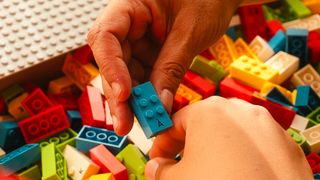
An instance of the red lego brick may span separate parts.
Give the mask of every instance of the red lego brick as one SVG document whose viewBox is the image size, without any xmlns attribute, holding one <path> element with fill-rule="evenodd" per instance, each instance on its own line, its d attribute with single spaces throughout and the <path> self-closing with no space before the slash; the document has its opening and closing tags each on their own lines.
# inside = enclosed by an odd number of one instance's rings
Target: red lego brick
<svg viewBox="0 0 320 180">
<path fill-rule="evenodd" d="M 279 30 L 281 29 L 284 33 L 285 32 L 285 28 L 282 26 L 281 22 L 277 19 L 273 20 L 266 21 L 267 34 L 269 38 L 273 37 L 278 31 Z"/>
<path fill-rule="evenodd" d="M 100 165 L 100 170 L 102 173 L 106 173 L 111 172 L 116 180 L 123 180 L 128 179 L 128 172 L 126 168 L 104 145 L 100 145 L 91 149 L 89 153 L 90 153 L 90 157 L 94 163 L 96 163 L 99 167 Z"/>
<path fill-rule="evenodd" d="M 49 99 L 40 88 L 38 88 L 35 90 L 22 101 L 22 105 L 25 109 L 30 115 L 34 115 L 39 113 L 53 106 L 52 102 Z"/>
<path fill-rule="evenodd" d="M 78 104 L 77 97 L 76 97 L 72 94 L 68 93 L 65 93 L 61 94 L 48 94 L 49 99 L 53 102 L 54 105 L 62 105 L 65 110 L 65 111 L 70 110 L 78 110 L 79 108 Z"/>
<path fill-rule="evenodd" d="M 254 4 L 256 5 L 243 6 L 238 9 L 239 15 L 240 15 L 240 19 L 244 34 L 246 36 L 246 40 L 249 42 L 251 41 L 258 35 L 267 40 L 268 38 L 267 34 L 266 25 L 261 4 Z"/>
<path fill-rule="evenodd" d="M 50 136 L 65 129 L 70 127 L 70 125 L 66 115 L 62 106 L 58 105 L 50 108 L 36 115 L 30 117 L 19 122 L 18 123 L 18 124 L 25 139 L 27 143 L 33 143 Z"/>
<path fill-rule="evenodd" d="M 172 109 L 172 113 L 174 113 L 178 111 L 180 109 L 184 107 L 189 104 L 189 100 L 182 96 L 178 94 L 176 94 L 174 98 L 173 106 Z"/>
<path fill-rule="evenodd" d="M 310 31 L 308 37 L 308 39 L 309 41 L 318 40 L 320 39 L 320 32 L 314 31 Z"/>
<path fill-rule="evenodd" d="M 316 64 L 320 62 L 320 33 L 316 31 L 311 31 L 310 33 L 309 31 L 308 41 L 309 57 L 311 60 L 312 64 Z"/>
<path fill-rule="evenodd" d="M 235 97 L 246 101 L 249 102 L 251 102 L 252 96 L 253 93 L 257 91 L 257 92 L 259 91 L 251 87 L 241 83 L 241 82 L 229 77 L 226 77 L 225 79 L 220 82 L 220 96 L 227 98 Z"/>
<path fill-rule="evenodd" d="M 208 49 L 200 53 L 200 55 L 210 60 L 216 59 L 215 58 Z"/>
<path fill-rule="evenodd" d="M 87 45 L 86 45 L 82 47 L 76 50 L 75 50 L 73 55 L 75 59 L 76 60 L 82 64 L 87 64 L 91 61 L 94 60 L 93 52 L 92 52 L 91 48 Z"/>
<path fill-rule="evenodd" d="M 4 100 L 1 96 L 0 99 L 0 115 L 5 115 L 6 111 L 6 105 Z"/>
<path fill-rule="evenodd" d="M 108 102 L 105 100 L 104 105 L 105 109 L 106 123 L 106 129 L 114 131 L 112 130 L 114 130 L 113 127 L 113 123 L 111 114 Z"/>
<path fill-rule="evenodd" d="M 195 91 L 203 96 L 203 98 L 206 98 L 210 96 L 214 95 L 215 89 L 215 87 L 213 83 L 211 83 L 202 77 L 195 73 L 189 70 L 188 70 L 184 76 L 182 80 L 183 85 L 184 84 Z"/>
<path fill-rule="evenodd" d="M 320 157 L 317 153 L 313 152 L 306 156 L 306 158 L 314 174 L 315 173 L 320 173 Z"/>
<path fill-rule="evenodd" d="M 91 86 L 87 86 L 78 100 L 79 108 L 83 123 L 83 125 L 89 125 L 91 126 L 105 128 L 106 126 L 106 119 L 105 115 L 104 102 L 102 94 L 101 94 L 99 89 L 96 88 Z"/>
<path fill-rule="evenodd" d="M 30 94 L 38 88 L 40 88 L 38 86 L 31 82 L 27 82 L 22 84 L 21 85 L 21 86 L 24 90 Z"/>
</svg>

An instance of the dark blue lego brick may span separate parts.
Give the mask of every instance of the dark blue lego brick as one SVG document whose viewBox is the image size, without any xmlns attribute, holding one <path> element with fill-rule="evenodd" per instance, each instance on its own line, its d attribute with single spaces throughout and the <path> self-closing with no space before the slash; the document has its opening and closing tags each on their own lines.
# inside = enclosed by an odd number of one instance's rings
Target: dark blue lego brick
<svg viewBox="0 0 320 180">
<path fill-rule="evenodd" d="M 276 88 L 272 88 L 268 93 L 266 96 L 267 99 L 283 105 L 286 106 L 293 106 L 291 102 Z"/>
<path fill-rule="evenodd" d="M 268 43 L 272 48 L 274 51 L 276 53 L 280 51 L 284 51 L 286 46 L 286 36 L 283 32 L 282 30 L 279 30 L 270 40 Z"/>
<path fill-rule="evenodd" d="M 115 132 L 105 129 L 98 128 L 84 125 L 76 138 L 76 145 L 77 149 L 83 152 L 89 152 L 90 149 L 98 145 L 102 144 L 104 145 L 115 155 L 121 151 L 128 143 L 127 136 L 122 137 L 117 135 L 116 134 Z"/>
<path fill-rule="evenodd" d="M 286 42 L 286 52 L 295 56 L 299 57 L 300 61 L 299 66 L 302 67 L 309 63 L 308 58 L 308 45 L 307 47 L 308 39 L 308 30 L 304 29 L 287 29 L 286 33 L 287 37 Z"/>
<path fill-rule="evenodd" d="M 315 175 L 314 173 L 314 180 L 320 180 L 320 173 L 316 173 Z"/>
<path fill-rule="evenodd" d="M 130 100 L 130 104 L 147 138 L 152 137 L 161 132 L 171 127 L 172 126 L 172 122 L 169 116 L 163 106 L 152 85 L 149 81 L 145 83 L 137 86 L 132 89 Z"/>
<path fill-rule="evenodd" d="M 0 122 L 0 147 L 6 151 L 7 152 L 9 152 L 25 144 L 25 141 L 21 132 L 21 131 L 16 122 Z"/>
<path fill-rule="evenodd" d="M 70 110 L 66 111 L 67 116 L 69 121 L 71 125 L 71 128 L 77 132 L 79 132 L 82 127 L 82 121 L 80 112 L 75 110 Z"/>
<path fill-rule="evenodd" d="M 40 148 L 38 144 L 27 144 L 11 152 L 0 158 L 0 174 L 3 176 L 7 176 L 12 174 L 33 164 L 37 161 L 40 160 Z"/>
<path fill-rule="evenodd" d="M 319 107 L 320 103 L 320 99 L 319 97 L 313 90 L 310 86 L 298 86 L 297 89 L 297 93 L 296 98 L 295 107 L 298 108 L 298 113 L 301 115 L 306 116 L 318 107 Z"/>
<path fill-rule="evenodd" d="M 235 41 L 237 38 L 236 31 L 235 27 L 229 27 L 226 32 L 226 33 L 231 39 Z"/>
</svg>

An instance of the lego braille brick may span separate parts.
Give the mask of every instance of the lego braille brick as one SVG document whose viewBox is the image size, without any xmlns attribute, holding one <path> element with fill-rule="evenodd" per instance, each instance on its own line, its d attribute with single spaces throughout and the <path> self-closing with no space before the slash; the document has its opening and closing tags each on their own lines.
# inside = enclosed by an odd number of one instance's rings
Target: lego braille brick
<svg viewBox="0 0 320 180">
<path fill-rule="evenodd" d="M 309 31 L 315 31 L 320 29 L 320 16 L 319 14 L 315 14 L 306 18 L 300 19 L 299 19 L 284 23 L 283 26 L 287 29 L 291 28 L 294 29 L 307 29 Z"/>
<path fill-rule="evenodd" d="M 272 47 L 268 44 L 269 43 L 262 38 L 263 37 L 257 36 L 250 42 L 249 46 L 252 50 L 258 57 L 262 62 L 264 62 L 268 60 L 271 56 L 275 54 L 275 52 Z"/>
<path fill-rule="evenodd" d="M 302 135 L 302 136 L 306 141 L 308 145 L 308 149 L 310 152 L 314 152 L 319 153 L 320 151 L 320 124 L 317 125 L 312 127 L 305 130 L 299 133 Z"/>
<path fill-rule="evenodd" d="M 299 66 L 300 68 L 304 66 L 309 63 L 308 56 L 308 31 L 305 29 L 287 29 L 286 34 L 287 34 L 286 47 L 286 52 L 299 58 Z"/>
<path fill-rule="evenodd" d="M 40 160 L 40 149 L 38 144 L 28 144 L 16 149 L 13 151 L 0 158 L 0 174 L 4 176 L 8 176 L 31 165 L 37 161 Z"/>
<path fill-rule="evenodd" d="M 32 180 L 37 180 L 41 179 L 41 171 L 38 165 L 37 164 L 23 171 L 18 173 L 17 176 L 18 180 L 29 180 L 34 179 Z"/>
<path fill-rule="evenodd" d="M 304 85 L 310 85 L 314 91 L 318 94 L 319 97 L 320 93 L 320 76 L 309 63 L 308 65 L 294 73 L 293 77 L 292 77 L 291 81 L 295 86 Z"/>
<path fill-rule="evenodd" d="M 143 180 L 147 179 L 146 178 L 144 175 L 144 171 L 146 162 L 147 162 L 144 156 L 141 152 L 135 145 L 129 144 L 118 154 L 117 154 L 116 158 L 126 166 L 127 168 L 130 179 Z"/>
<path fill-rule="evenodd" d="M 70 127 L 70 125 L 65 113 L 63 107 L 59 105 L 60 106 L 55 106 L 48 109 L 38 114 L 18 122 L 18 124 L 27 143 L 30 143 L 38 141 L 42 139 L 50 136 L 58 132 Z"/>
<path fill-rule="evenodd" d="M 28 117 L 29 115 L 29 114 L 23 106 L 22 103 L 28 96 L 28 94 L 26 93 L 24 93 L 20 95 L 19 96 L 12 100 L 8 103 L 8 111 L 12 117 L 13 116 L 16 120 L 20 120 Z"/>
<path fill-rule="evenodd" d="M 278 71 L 262 63 L 247 57 L 248 56 L 241 56 L 238 60 L 234 61 L 230 66 L 230 76 L 241 81 L 256 89 L 260 90 L 265 82 L 277 82 L 278 80 Z"/>
<path fill-rule="evenodd" d="M 89 29 L 92 25 L 94 21 L 108 3 L 108 1 L 98 1 L 86 0 L 76 1 L 69 0 L 37 1 L 14 0 L 16 1 L 1 1 L 0 6 L 1 12 L 0 23 L 0 60 L 1 58 L 0 78 L 14 74 L 40 63 L 51 60 L 55 57 L 62 55 L 70 51 L 87 44 L 86 35 Z"/>
<path fill-rule="evenodd" d="M 16 122 L 0 122 L 0 147 L 7 151 L 11 151 L 25 144 L 25 142 L 21 132 Z"/>
<path fill-rule="evenodd" d="M 68 77 L 64 76 L 57 79 L 53 80 L 49 82 L 48 93 L 55 94 L 73 93 L 73 92 L 77 90 L 77 87 L 75 85 Z"/>
<path fill-rule="evenodd" d="M 86 45 L 84 46 L 83 46 L 77 49 L 73 52 L 73 55 L 76 60 L 82 64 L 87 64 L 91 61 L 95 59 L 94 58 L 93 53 L 90 47 L 88 46 L 90 45 Z"/>
<path fill-rule="evenodd" d="M 269 41 L 268 43 L 275 53 L 279 52 L 280 51 L 284 51 L 286 46 L 286 37 L 285 33 L 281 30 L 279 30 Z"/>
<path fill-rule="evenodd" d="M 43 140 L 39 141 L 39 144 L 41 148 L 42 148 L 50 144 L 50 143 L 54 143 L 57 149 L 58 149 L 61 151 L 64 149 L 67 144 L 73 146 L 75 146 L 75 139 L 77 135 L 78 134 L 71 129 L 69 128 L 52 136 Z"/>
<path fill-rule="evenodd" d="M 66 161 L 62 153 L 55 147 L 54 143 L 51 143 L 46 146 L 41 148 L 41 155 L 42 175 L 42 180 L 68 180 L 67 173 L 67 166 Z"/>
<path fill-rule="evenodd" d="M 306 129 L 309 122 L 307 118 L 304 117 L 297 114 L 296 114 L 290 127 L 291 128 L 296 131 L 299 132 L 300 132 Z"/>
<path fill-rule="evenodd" d="M 49 99 L 40 88 L 38 88 L 29 95 L 22 101 L 22 105 L 27 112 L 31 115 L 34 115 L 44 111 L 48 109 L 53 106 L 52 102 Z"/>
<path fill-rule="evenodd" d="M 302 115 L 306 116 L 318 107 L 319 107 L 320 103 L 320 99 L 319 97 L 313 90 L 310 86 L 298 86 L 297 88 L 297 92 L 295 104 L 295 107 L 298 108 L 298 113 Z"/>
<path fill-rule="evenodd" d="M 150 82 L 146 82 L 135 87 L 131 89 L 131 95 L 129 101 L 134 113 L 138 120 L 138 121 L 142 128 L 147 138 L 150 138 L 165 130 L 169 128 L 173 125 L 171 120 L 169 116 L 163 106 L 155 90 Z"/>
<path fill-rule="evenodd" d="M 238 56 L 236 57 L 238 58 L 243 55 L 245 55 L 249 57 L 250 58 L 254 59 L 258 61 L 260 61 L 260 60 L 257 56 L 252 50 L 249 46 L 242 38 L 238 38 L 235 43 L 235 48 Z"/>
<path fill-rule="evenodd" d="M 100 172 L 104 173 L 108 173 L 111 172 L 116 180 L 119 180 L 128 179 L 128 172 L 126 167 L 103 145 L 100 145 L 90 149 L 90 157 L 94 163 L 96 163 L 100 168 Z"/>
<path fill-rule="evenodd" d="M 87 152 L 92 148 L 100 144 L 102 144 L 106 146 L 113 154 L 116 154 L 122 150 L 127 144 L 127 136 L 122 137 L 117 135 L 114 131 L 109 131 L 109 130 L 92 127 L 84 125 L 76 138 L 76 145 L 77 149 L 83 152 Z"/>
<path fill-rule="evenodd" d="M 67 162 L 68 176 L 72 179 L 78 179 L 80 180 L 89 178 L 89 177 L 98 173 L 100 169 L 101 168 L 85 155 L 80 152 L 75 148 L 69 145 L 67 145 L 63 151 L 63 155 Z"/>
<path fill-rule="evenodd" d="M 313 125 L 320 124 L 320 107 L 318 107 L 318 108 L 308 115 L 307 117 L 311 123 L 311 125 Z"/>
</svg>

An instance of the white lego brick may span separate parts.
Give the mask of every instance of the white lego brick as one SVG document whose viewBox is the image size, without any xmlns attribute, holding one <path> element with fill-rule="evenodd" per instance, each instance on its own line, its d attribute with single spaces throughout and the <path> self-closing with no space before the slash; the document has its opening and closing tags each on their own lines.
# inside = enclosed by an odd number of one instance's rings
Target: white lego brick
<svg viewBox="0 0 320 180">
<path fill-rule="evenodd" d="M 107 4 L 109 0 L 52 0 L 48 1 L 42 0 L 1 0 L 0 5 L 0 80 L 4 77 L 18 72 L 35 65 L 71 51 L 86 44 L 86 34 L 96 18 Z"/>
<path fill-rule="evenodd" d="M 1 147 L 0 150 L 0 157 L 4 156 L 6 153 Z"/>
<path fill-rule="evenodd" d="M 237 14 L 233 16 L 229 24 L 229 27 L 233 27 L 236 26 L 241 25 L 240 16 Z"/>
<path fill-rule="evenodd" d="M 286 29 L 290 28 L 301 29 L 307 29 L 309 31 L 319 30 L 320 28 L 320 16 L 319 14 L 315 14 L 308 17 L 301 19 L 295 20 L 288 22 L 284 23 L 283 25 Z"/>
<path fill-rule="evenodd" d="M 142 129 L 138 123 L 136 122 L 135 121 L 131 130 L 128 135 L 129 139 L 137 146 L 138 146 L 141 151 L 145 154 L 149 154 L 148 153 L 152 146 L 153 142 L 153 140 L 152 139 L 148 139 L 146 138 Z"/>
<path fill-rule="evenodd" d="M 278 83 L 280 84 L 282 83 L 290 77 L 294 72 L 298 70 L 299 66 L 299 58 L 295 56 L 289 54 L 285 52 L 280 51 L 264 63 L 279 71 L 279 79 Z"/>
<path fill-rule="evenodd" d="M 318 72 L 309 64 L 307 65 L 296 72 L 294 74 L 292 77 L 291 81 L 295 86 L 304 85 L 310 85 L 316 93 L 320 96 L 320 76 Z"/>
<path fill-rule="evenodd" d="M 97 174 L 99 171 L 100 167 L 93 162 L 86 156 L 73 147 L 67 144 L 63 152 L 63 155 L 66 160 L 67 164 L 68 174 L 72 180 L 79 180 L 86 179 L 93 175 Z"/>
<path fill-rule="evenodd" d="M 254 52 L 255 52 L 259 59 L 263 62 L 267 61 L 275 52 L 274 51 L 270 46 L 264 39 L 259 36 L 256 36 L 251 42 L 249 46 L 252 50 Z"/>
<path fill-rule="evenodd" d="M 308 119 L 304 117 L 297 114 L 296 114 L 290 127 L 291 128 L 298 132 L 304 131 L 305 130 L 307 126 L 309 121 L 308 120 Z"/>
<path fill-rule="evenodd" d="M 104 94 L 102 82 L 101 74 L 99 74 L 99 75 L 94 78 L 94 79 L 90 81 L 90 85 L 93 85 L 91 86 L 95 87 L 100 90 L 101 94 L 105 95 Z"/>
<path fill-rule="evenodd" d="M 305 130 L 301 132 L 300 131 L 301 136 L 305 139 L 308 145 L 308 150 L 309 148 L 310 152 L 314 152 L 319 153 L 320 151 L 320 124 L 317 125 L 312 127 Z"/>
</svg>

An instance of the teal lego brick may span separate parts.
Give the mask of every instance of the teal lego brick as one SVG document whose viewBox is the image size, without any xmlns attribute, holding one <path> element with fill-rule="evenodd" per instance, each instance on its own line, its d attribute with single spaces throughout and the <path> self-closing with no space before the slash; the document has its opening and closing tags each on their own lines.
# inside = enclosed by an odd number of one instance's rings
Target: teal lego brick
<svg viewBox="0 0 320 180">
<path fill-rule="evenodd" d="M 102 144 L 105 146 L 115 155 L 121 151 L 128 143 L 128 141 L 127 136 L 122 137 L 117 135 L 115 132 L 105 129 L 88 126 L 84 125 L 78 134 L 76 138 L 76 146 L 79 151 L 85 152 L 89 152 L 90 149 L 98 145 Z"/>
<path fill-rule="evenodd" d="M 171 120 L 165 109 L 162 104 L 155 90 L 150 82 L 146 82 L 137 86 L 132 89 L 131 95 L 129 101 L 132 108 L 137 118 L 139 123 L 143 130 L 147 138 L 150 138 L 165 130 L 169 128 L 173 125 Z"/>
<path fill-rule="evenodd" d="M 289 28 L 286 32 L 287 37 L 286 40 L 286 52 L 299 58 L 300 59 L 299 63 L 300 68 L 304 66 L 309 63 L 308 54 L 308 30 L 304 29 L 293 29 Z"/>
<path fill-rule="evenodd" d="M 274 51 L 276 53 L 280 51 L 284 51 L 286 46 L 286 37 L 285 33 L 281 30 L 279 30 L 269 41 L 268 43 L 270 46 Z"/>
<path fill-rule="evenodd" d="M 298 86 L 297 89 L 297 93 L 296 97 L 295 106 L 298 110 L 298 113 L 304 116 L 306 116 L 314 110 L 319 107 L 320 103 L 320 99 L 319 97 L 313 90 L 310 86 Z"/>
<path fill-rule="evenodd" d="M 25 141 L 19 127 L 18 126 L 16 122 L 0 122 L 0 147 L 4 149 L 6 151 L 11 151 L 25 144 Z"/>
<path fill-rule="evenodd" d="M 16 149 L 13 151 L 0 158 L 0 174 L 3 176 L 8 176 L 12 174 L 25 168 L 30 166 L 39 160 L 40 160 L 40 148 L 38 144 L 28 144 Z"/>
<path fill-rule="evenodd" d="M 64 147 L 68 144 L 72 146 L 75 146 L 75 141 L 77 134 L 76 132 L 69 128 L 65 130 L 54 135 L 50 137 L 40 141 L 39 143 L 41 148 L 46 146 L 50 144 L 50 143 L 54 143 L 59 150 L 62 151 L 63 151 Z"/>
</svg>

